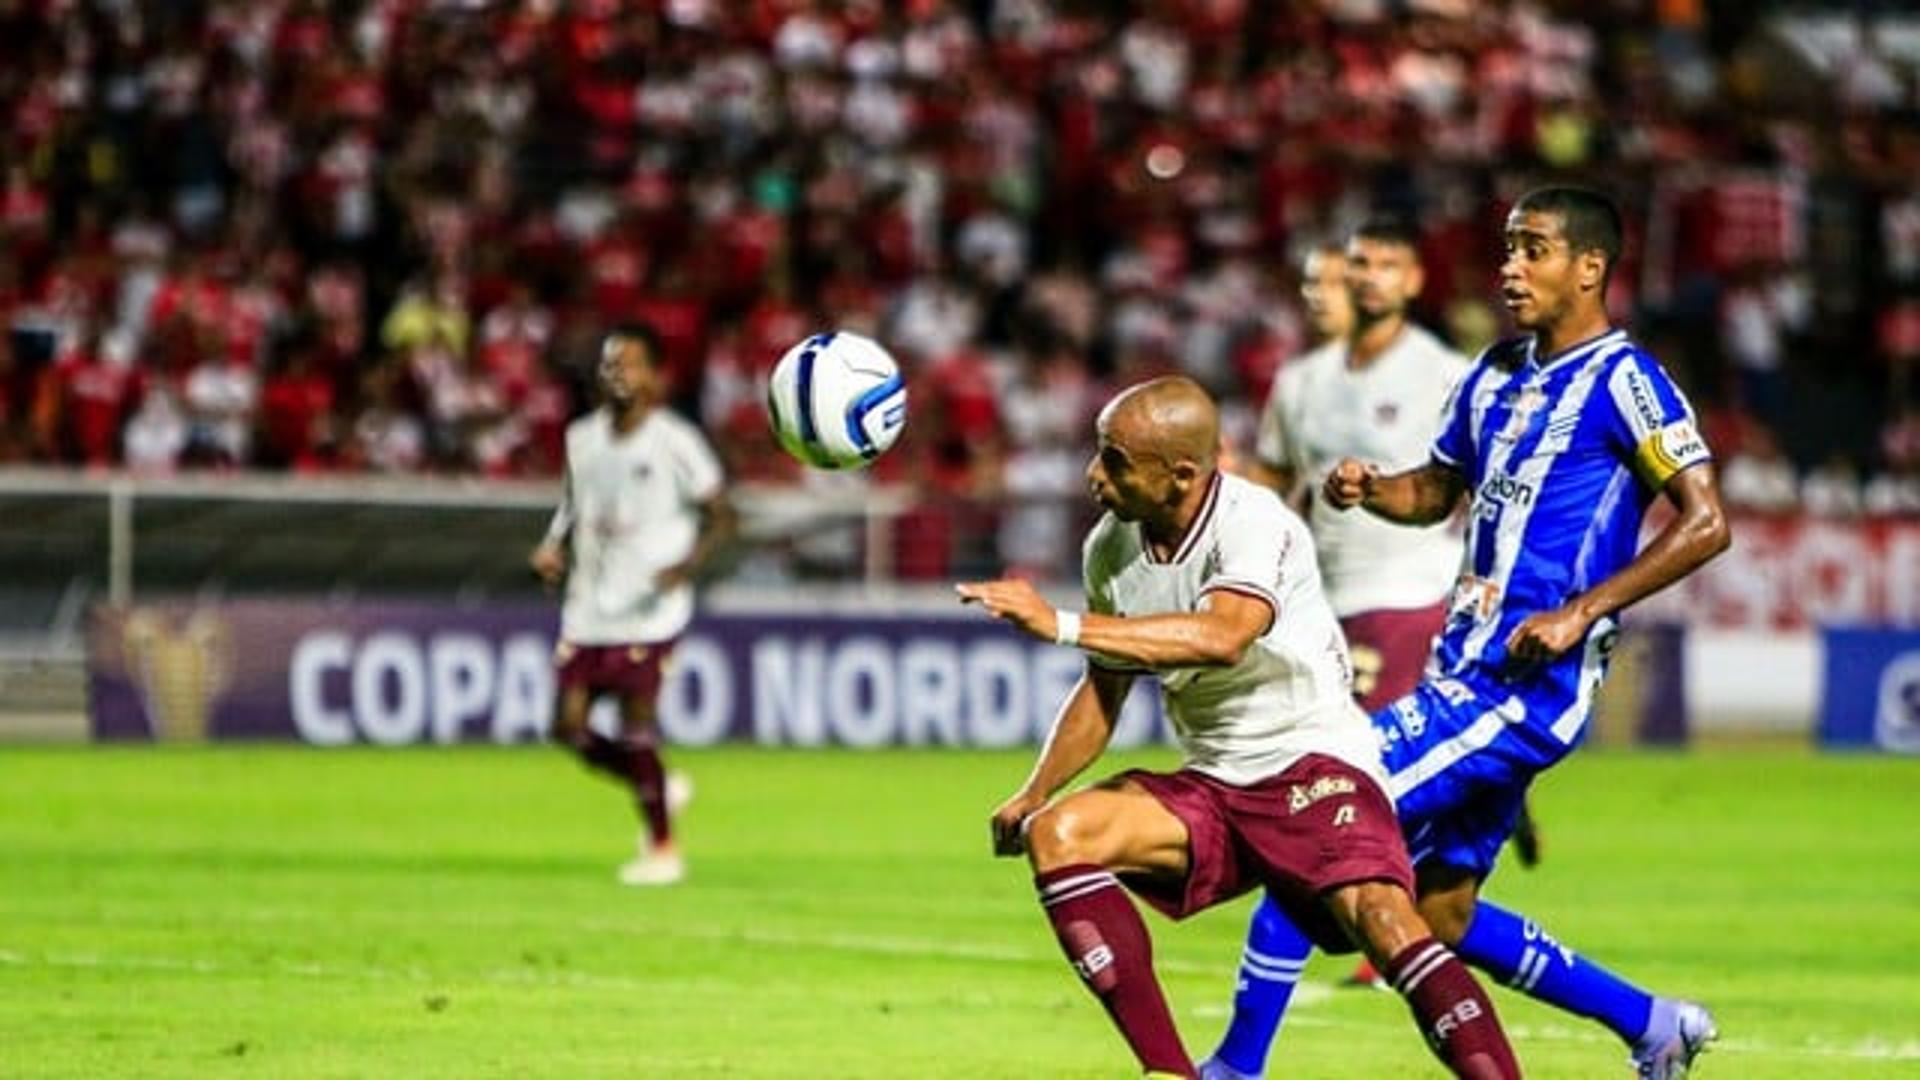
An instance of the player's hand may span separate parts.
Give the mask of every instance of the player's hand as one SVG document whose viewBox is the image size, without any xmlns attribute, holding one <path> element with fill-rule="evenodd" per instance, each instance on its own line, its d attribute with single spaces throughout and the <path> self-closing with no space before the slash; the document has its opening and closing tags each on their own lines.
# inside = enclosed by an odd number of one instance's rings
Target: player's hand
<svg viewBox="0 0 1920 1080">
<path fill-rule="evenodd" d="M 1033 636 L 1049 641 L 1055 640 L 1058 628 L 1056 611 L 1038 592 L 1030 582 L 1018 579 L 1002 579 L 997 581 L 958 583 L 955 587 L 963 603 L 978 604 L 993 617 L 1010 623 Z"/>
<path fill-rule="evenodd" d="M 1558 658 L 1583 640 L 1593 620 L 1576 602 L 1555 609 L 1530 615 L 1512 631 L 1506 643 L 1507 652 L 1512 661 L 1521 664 L 1538 664 Z"/>
<path fill-rule="evenodd" d="M 549 585 L 557 585 L 565 575 L 567 564 L 566 552 L 560 545 L 552 543 L 543 543 L 534 549 L 529 558 L 529 566 L 542 581 Z"/>
<path fill-rule="evenodd" d="M 1323 495 L 1329 504 L 1337 509 L 1344 510 L 1361 504 L 1372 491 L 1373 483 L 1378 474 L 1378 468 L 1347 457 L 1337 463 L 1327 475 L 1323 485 Z"/>
<path fill-rule="evenodd" d="M 1026 826 L 1033 814 L 1045 806 L 1046 797 L 1028 792 L 1024 789 L 1007 800 L 994 812 L 990 821 L 994 856 L 999 857 L 1017 856 L 1026 853 Z"/>
</svg>

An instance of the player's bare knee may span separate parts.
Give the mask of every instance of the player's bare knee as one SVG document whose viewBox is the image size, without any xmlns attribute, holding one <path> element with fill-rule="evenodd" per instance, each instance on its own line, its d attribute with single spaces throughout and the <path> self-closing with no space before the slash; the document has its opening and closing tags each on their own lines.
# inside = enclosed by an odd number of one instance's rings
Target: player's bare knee
<svg viewBox="0 0 1920 1080">
<path fill-rule="evenodd" d="M 1387 882 L 1364 882 L 1354 888 L 1351 917 L 1354 932 L 1360 939 L 1359 943 L 1372 955 L 1385 959 L 1427 936 L 1428 932 L 1415 908 L 1412 898 L 1400 886 Z"/>
<path fill-rule="evenodd" d="M 1073 799 L 1065 803 L 1052 805 L 1036 813 L 1028 824 L 1026 840 L 1030 860 L 1037 871 L 1044 871 L 1070 865 L 1100 862 L 1097 841 L 1102 830 L 1082 809 L 1073 805 Z"/>
</svg>

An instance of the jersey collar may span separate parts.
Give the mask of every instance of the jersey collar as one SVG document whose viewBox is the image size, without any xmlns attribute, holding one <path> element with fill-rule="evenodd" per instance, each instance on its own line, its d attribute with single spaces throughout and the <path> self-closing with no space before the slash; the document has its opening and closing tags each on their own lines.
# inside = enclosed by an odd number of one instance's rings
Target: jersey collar
<svg viewBox="0 0 1920 1080">
<path fill-rule="evenodd" d="M 1574 360 L 1588 356 L 1599 348 L 1625 340 L 1627 335 L 1624 328 L 1614 328 L 1602 334 L 1571 346 L 1552 356 L 1542 359 L 1536 355 L 1538 338 L 1529 338 L 1527 346 L 1527 360 L 1536 371 L 1544 371 Z"/>
<path fill-rule="evenodd" d="M 1198 544 L 1198 538 L 1203 534 L 1215 511 L 1222 482 L 1222 475 L 1217 469 L 1211 477 L 1206 495 L 1199 511 L 1183 533 L 1172 557 L 1164 562 L 1155 557 L 1152 546 L 1145 533 L 1143 526 L 1137 525 L 1141 547 L 1149 562 L 1165 565 L 1172 565 L 1184 562 Z"/>
</svg>

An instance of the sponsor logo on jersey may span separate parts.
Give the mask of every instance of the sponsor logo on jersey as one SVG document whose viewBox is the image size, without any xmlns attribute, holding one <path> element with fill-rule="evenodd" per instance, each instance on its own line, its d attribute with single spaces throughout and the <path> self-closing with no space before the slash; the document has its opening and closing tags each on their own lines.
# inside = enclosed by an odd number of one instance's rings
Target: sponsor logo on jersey
<svg viewBox="0 0 1920 1080">
<path fill-rule="evenodd" d="M 1289 790 L 1289 813 L 1298 813 L 1324 798 L 1354 793 L 1356 784 L 1349 778 L 1342 776 L 1325 776 L 1317 779 L 1308 785 L 1293 784 Z"/>
<path fill-rule="evenodd" d="M 1650 380 L 1640 370 L 1630 368 L 1625 375 L 1630 399 L 1644 431 L 1655 431 L 1661 427 L 1664 415 Z"/>
<path fill-rule="evenodd" d="M 1534 486 L 1505 473 L 1489 475 L 1480 488 L 1478 494 L 1481 500 L 1494 506 L 1511 505 L 1524 508 L 1531 506 L 1535 496 Z"/>
</svg>

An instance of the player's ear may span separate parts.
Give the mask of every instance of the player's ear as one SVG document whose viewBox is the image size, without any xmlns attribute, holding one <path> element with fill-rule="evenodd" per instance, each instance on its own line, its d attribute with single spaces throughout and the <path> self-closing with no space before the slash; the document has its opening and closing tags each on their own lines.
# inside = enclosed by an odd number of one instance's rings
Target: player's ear
<svg viewBox="0 0 1920 1080">
<path fill-rule="evenodd" d="M 1599 251 L 1590 249 L 1579 254 L 1576 263 L 1577 283 L 1582 290 L 1598 290 L 1603 287 L 1606 279 L 1607 263 L 1605 255 Z"/>
</svg>

